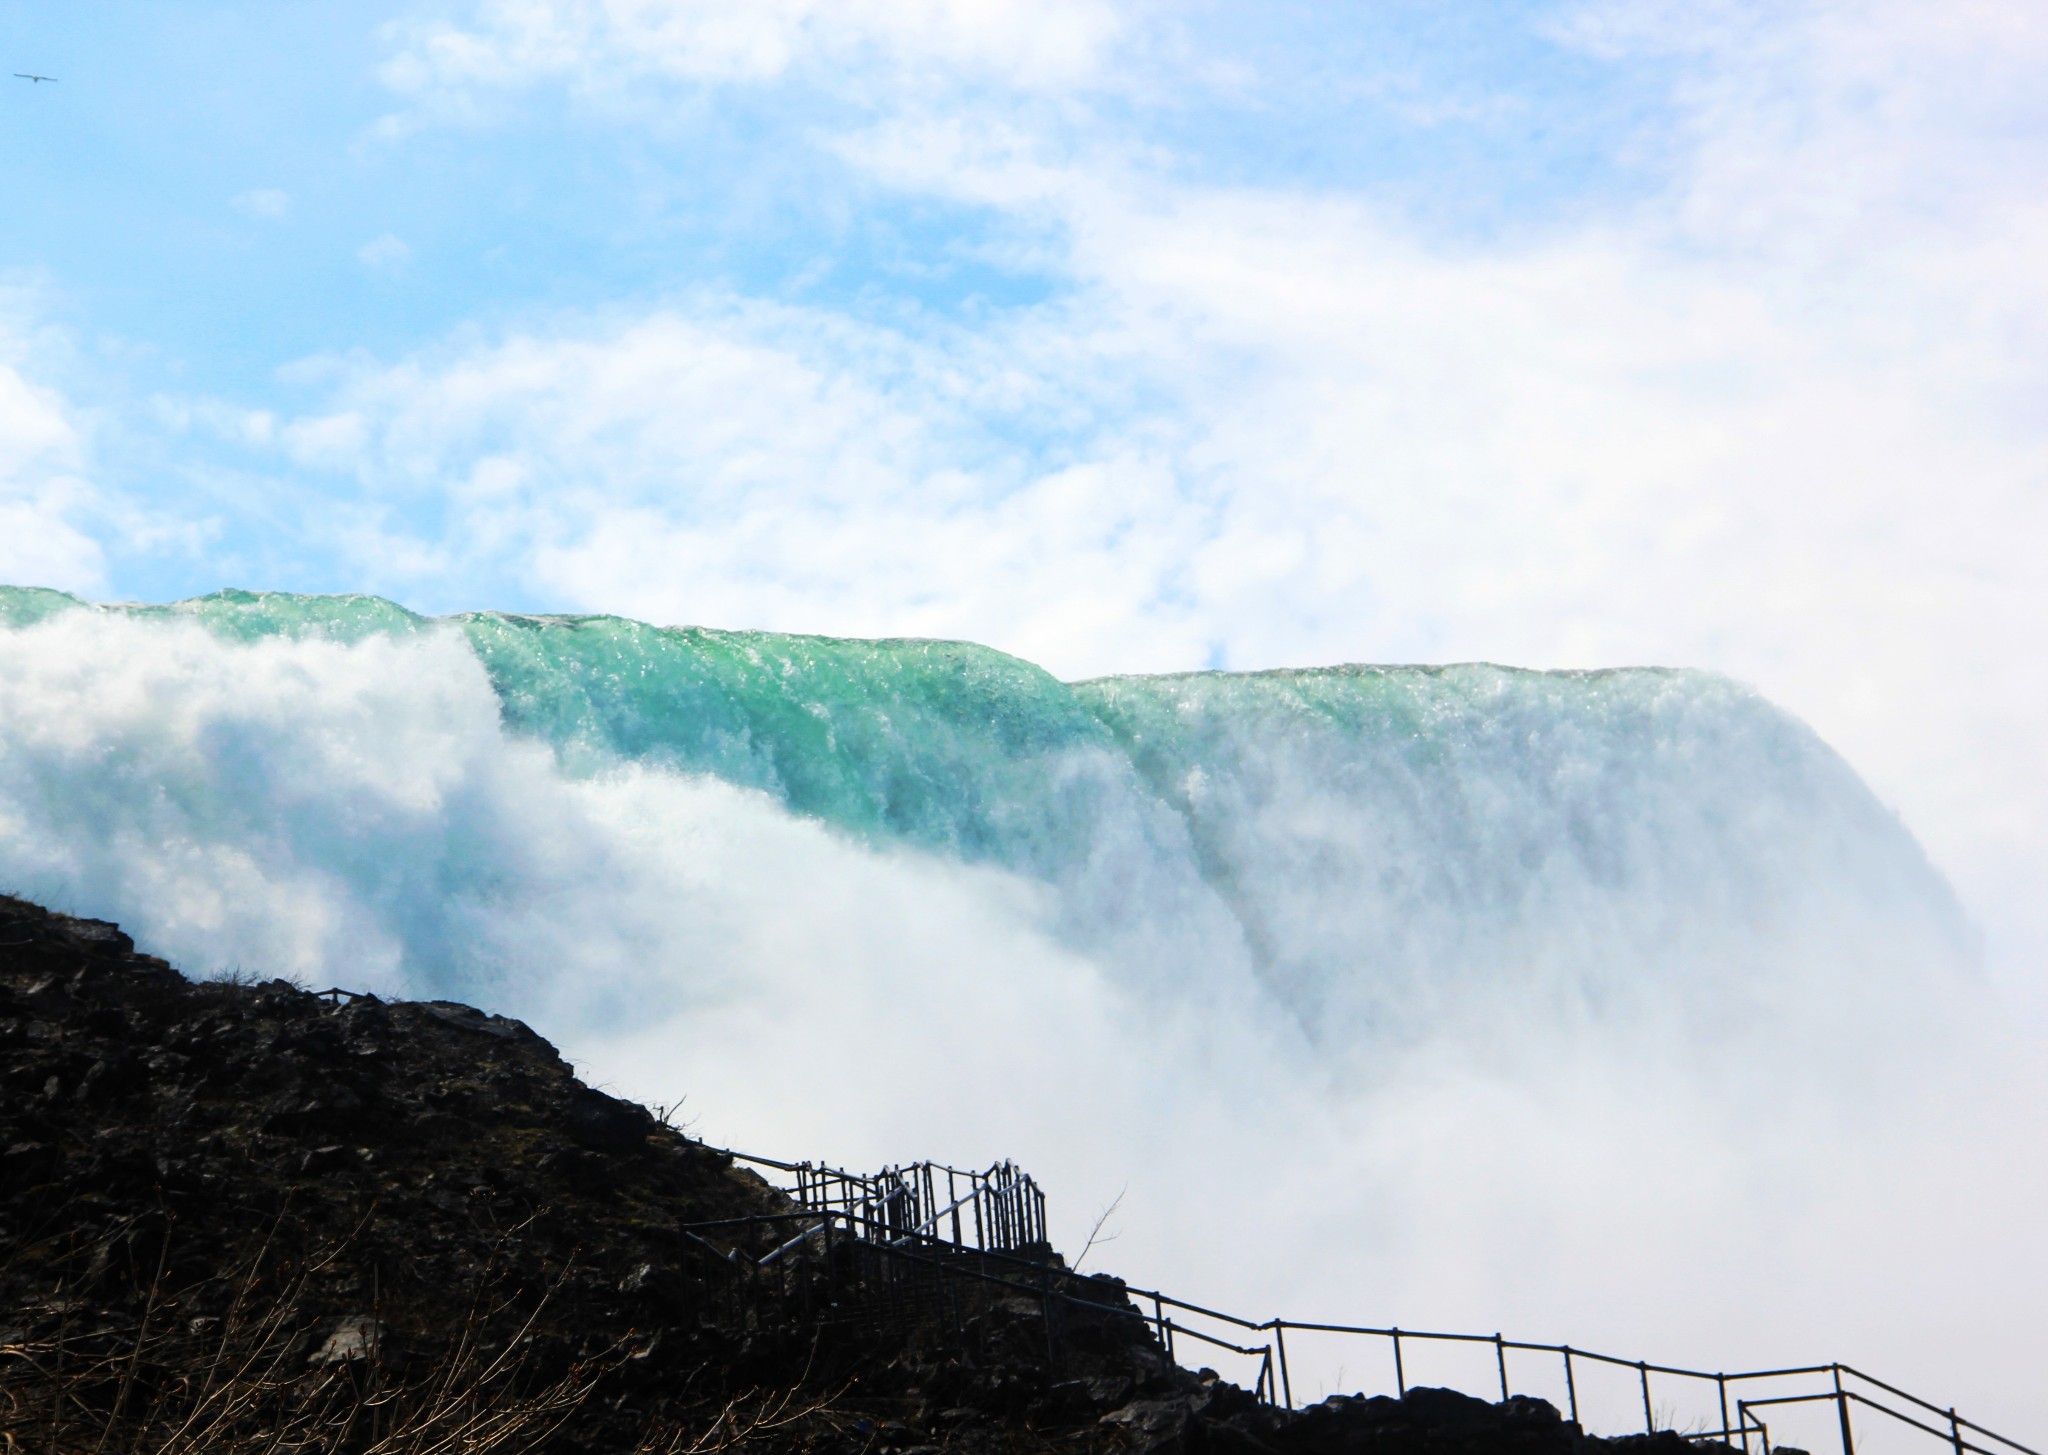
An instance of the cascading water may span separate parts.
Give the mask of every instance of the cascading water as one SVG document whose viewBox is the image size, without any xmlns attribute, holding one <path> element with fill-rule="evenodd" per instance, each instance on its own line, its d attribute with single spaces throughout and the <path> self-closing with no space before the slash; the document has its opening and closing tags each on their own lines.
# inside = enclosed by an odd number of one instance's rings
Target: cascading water
<svg viewBox="0 0 2048 1455">
<path fill-rule="evenodd" d="M 538 618 L 482 613 L 434 623 L 380 600 L 225 593 L 164 608 L 89 608 L 57 593 L 12 591 L 0 598 L 12 656 L 35 655 L 37 636 L 79 647 L 61 686 L 24 663 L 14 672 L 8 862 L 15 875 L 77 900 L 111 888 L 60 877 L 65 826 L 88 798 L 118 837 L 123 814 L 160 814 L 162 788 L 122 773 L 170 750 L 171 708 L 154 743 L 148 722 L 123 722 L 130 750 L 60 768 L 19 736 L 43 711 L 68 711 L 73 734 L 101 732 L 89 694 L 119 685 L 90 667 L 175 638 L 190 658 L 173 694 L 204 693 L 208 657 L 290 677 L 301 709 L 318 714 L 322 662 L 343 694 L 366 653 L 389 657 L 394 715 L 382 751 L 397 755 L 475 663 L 488 682 L 504 748 L 543 747 L 563 782 L 601 781 L 627 768 L 748 789 L 854 843 L 1004 870 L 1051 891 L 1048 922 L 1061 939 L 1152 990 L 1172 994 L 1191 973 L 1245 974 L 1326 1048 L 1419 1032 L 1463 1002 L 1541 994 L 1569 1010 L 1678 999 L 1699 1016 L 1748 1004 L 1825 934 L 1868 981 L 1941 977 L 1968 957 L 1954 901 L 1906 832 L 1812 733 L 1734 683 L 1704 674 L 1659 670 L 1543 674 L 1492 667 L 1375 668 L 1105 679 L 1066 686 L 1019 659 L 961 642 L 841 640 L 650 626 L 612 618 Z M 210 703 L 169 772 L 189 813 L 173 840 L 226 848 L 236 820 L 277 853 L 281 823 L 254 829 L 268 802 L 318 800 L 325 784 L 274 782 L 289 729 L 252 681 L 239 701 Z M 393 845 L 373 846 L 360 787 L 333 824 L 299 817 L 276 873 L 297 873 L 323 833 L 370 851 L 359 875 L 336 863 L 334 890 L 376 920 Z M 486 987 L 491 973 L 411 904 L 380 927 L 407 984 Z M 445 842 L 435 869 L 466 904 L 507 880 L 501 845 L 474 845 L 488 872 L 472 886 Z M 298 973 L 346 976 L 348 966 L 299 959 Z M 121 904 L 147 921 L 175 908 Z M 375 730 L 350 750 L 376 756 Z"/>
<path fill-rule="evenodd" d="M 1111 678 L 1068 685 L 1004 653 L 958 642 L 856 641 L 490 613 L 426 620 L 380 599 L 225 593 L 169 606 L 92 606 L 50 591 L 0 590 L 0 884 L 66 909 L 113 918 L 193 972 L 239 969 L 399 993 L 462 996 L 530 1019 L 620 1090 L 698 1108 L 708 1133 L 765 1150 L 854 1161 L 1018 1155 L 1051 1187 L 1062 1236 L 1129 1183 L 1120 1268 L 1257 1309 L 1435 1322 L 1537 1320 L 1524 1330 L 1711 1362 L 1724 1352 L 1672 1345 L 1746 1328 L 1755 1287 L 1736 1278 L 1674 1326 L 1628 1301 L 1665 1268 L 1721 1250 L 1756 1265 L 1758 1209 L 1791 1195 L 1809 1223 L 1851 1179 L 1820 1177 L 1792 1126 L 1834 1125 L 1873 1082 L 1900 1081 L 1898 1057 L 1971 982 L 1971 939 L 1952 895 L 1904 828 L 1810 730 L 1731 681 L 1679 670 L 1537 673 L 1481 665 Z M 1781 1308 L 1788 1347 L 1823 1325 Z"/>
</svg>

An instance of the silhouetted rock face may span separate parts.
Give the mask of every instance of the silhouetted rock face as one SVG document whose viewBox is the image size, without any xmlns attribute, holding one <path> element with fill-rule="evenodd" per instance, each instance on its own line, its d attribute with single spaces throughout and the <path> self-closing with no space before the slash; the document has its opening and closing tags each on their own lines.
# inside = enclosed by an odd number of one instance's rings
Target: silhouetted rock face
<svg viewBox="0 0 2048 1455">
<path fill-rule="evenodd" d="M 1118 1427 L 1133 1455 L 1700 1455 L 1703 1450 L 1725 1455 L 1726 1446 L 1693 1444 L 1672 1433 L 1607 1440 L 1587 1437 L 1545 1400 L 1519 1395 L 1496 1405 L 1447 1388 L 1412 1388 L 1402 1398 L 1336 1396 L 1292 1414 L 1261 1405 L 1245 1392 L 1204 1372 L 1168 1396 L 1137 1400 L 1103 1417 L 1103 1422 Z"/>
<path fill-rule="evenodd" d="M 532 1257 L 536 1271 L 566 1266 L 572 1248 L 587 1250 L 569 1279 L 581 1297 L 629 1319 L 636 1296 L 617 1290 L 628 1267 L 673 1256 L 677 1223 L 780 1209 L 787 1205 L 758 1179 L 655 1122 L 643 1109 L 582 1086 L 549 1044 L 520 1023 L 457 1004 L 316 996 L 282 981 L 253 985 L 190 981 L 134 946 L 114 925 L 48 914 L 18 900 L 0 898 L 0 1166 L 0 1232 L 13 1249 L 11 1280 L 137 1217 L 161 1229 L 171 1276 L 245 1258 L 266 1239 L 299 1255 L 346 1240 L 351 1254 L 334 1269 L 341 1287 L 372 1274 L 381 1297 L 402 1301 L 470 1285 L 483 1262 Z"/>
<path fill-rule="evenodd" d="M 254 985 L 191 981 L 134 947 L 117 928 L 0 897 L 0 1345 L 85 1337 L 113 1347 L 153 1309 L 161 1364 L 203 1360 L 239 1307 L 280 1309 L 293 1367 L 375 1360 L 399 1369 L 432 1363 L 466 1332 L 501 1348 L 515 1340 L 534 1380 L 598 1359 L 646 1385 L 713 1363 L 721 1379 L 748 1375 L 744 1341 L 707 1337 L 692 1278 L 654 1274 L 693 1266 L 679 1224 L 788 1209 L 779 1193 L 631 1105 L 581 1085 L 550 1044 L 519 1023 L 456 1004 L 316 996 L 282 981 Z"/>
<path fill-rule="evenodd" d="M 1290 1416 L 1213 1377 L 1175 1369 L 1127 1308 L 1121 1283 L 1097 1277 L 1101 1309 L 1062 1307 L 1055 1341 L 1030 1290 L 974 1285 L 951 1299 L 949 1321 L 863 1322 L 809 1284 L 735 1302 L 730 1245 L 758 1254 L 783 1234 L 773 1228 L 699 1241 L 684 1225 L 790 1212 L 779 1192 L 633 1106 L 581 1085 L 548 1043 L 522 1024 L 458 1004 L 315 995 L 286 983 L 195 982 L 135 948 L 117 928 L 0 896 L 0 1427 L 43 1395 L 27 1351 L 63 1345 L 72 1364 L 122 1372 L 71 1403 L 118 1412 L 143 1399 L 187 1399 L 192 1371 L 253 1347 L 326 1399 L 365 1388 L 366 1369 L 417 1391 L 453 1362 L 510 1398 L 562 1399 L 539 1449 L 734 1448 L 840 1455 L 901 1451 L 1129 1451 L 1136 1455 L 1561 1455 L 1679 1440 L 1593 1442 L 1537 1399 L 1491 1405 L 1447 1391 L 1411 1390 L 1403 1400 L 1338 1398 Z M 353 1434 L 316 1448 L 358 1448 Z"/>
</svg>

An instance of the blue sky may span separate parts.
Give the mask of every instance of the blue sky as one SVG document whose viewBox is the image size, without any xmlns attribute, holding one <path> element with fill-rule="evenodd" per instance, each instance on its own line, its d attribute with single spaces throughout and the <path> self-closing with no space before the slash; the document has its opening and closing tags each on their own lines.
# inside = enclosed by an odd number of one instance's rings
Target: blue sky
<svg viewBox="0 0 2048 1455">
<path fill-rule="evenodd" d="M 2048 931 L 2032 889 L 2048 865 L 2048 783 L 2035 746 L 2048 699 L 2048 612 L 2034 546 L 2048 531 L 2048 101 L 2048 19 L 2028 3 L 1653 3 L 1246 5 L 996 0 L 485 0 L 485 4 L 0 4 L 8 67 L 61 78 L 0 93 L 9 203 L 0 241 L 0 579 L 155 600 L 228 586 L 381 591 L 416 607 L 599 610 L 727 626 L 976 637 L 1067 673 L 1371 659 L 1694 664 L 1735 673 L 1811 720 L 1907 815 L 1989 928 L 2000 964 L 2037 965 Z"/>
<path fill-rule="evenodd" d="M 908 310 L 957 318 L 1043 301 L 1064 282 L 1056 258 L 1029 256 L 1031 225 L 992 209 L 886 188 L 821 145 L 834 129 L 868 126 L 883 110 L 869 94 L 776 79 L 651 88 L 652 95 L 615 102 L 534 88 L 488 102 L 485 117 L 380 137 L 377 124 L 405 109 L 379 72 L 406 48 L 389 27 L 436 13 L 396 8 L 381 26 L 358 4 L 11 5 L 0 7 L 15 64 L 60 75 L 57 86 L 23 89 L 0 116 L 15 186 L 5 264 L 50 290 L 61 322 L 125 352 L 129 382 L 280 404 L 278 369 L 308 355 L 359 349 L 387 355 L 427 345 L 464 326 L 509 327 L 556 309 L 593 308 L 707 287 L 812 303 L 894 322 Z M 1544 32 L 1557 7 L 1479 4 L 1453 14 L 1415 5 L 1259 7 L 1255 14 L 1194 6 L 1159 29 L 1186 58 L 1143 55 L 1140 75 L 1086 85 L 1049 120 L 1076 149 L 1156 149 L 1150 165 L 1185 183 L 1366 192 L 1449 245 L 1558 226 L 1659 183 L 1651 158 L 1676 145 L 1668 65 L 1622 65 L 1570 48 Z M 362 248 L 385 236 L 404 244 L 404 265 L 365 266 Z"/>
</svg>

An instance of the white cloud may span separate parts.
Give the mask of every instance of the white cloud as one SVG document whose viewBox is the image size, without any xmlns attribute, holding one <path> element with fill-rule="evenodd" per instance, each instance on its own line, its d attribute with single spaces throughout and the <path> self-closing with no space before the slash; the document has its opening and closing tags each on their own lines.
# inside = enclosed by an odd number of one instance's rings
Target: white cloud
<svg viewBox="0 0 2048 1455">
<path fill-rule="evenodd" d="M 484 0 L 465 23 L 426 21 L 395 25 L 386 32 L 393 50 L 381 73 L 388 86 L 429 112 L 447 116 L 475 115 L 483 93 L 558 82 L 598 106 L 616 106 L 635 82 L 761 83 L 799 71 L 831 88 L 954 84 L 976 78 L 1032 90 L 1060 90 L 1094 78 L 1120 28 L 1117 11 L 1104 0 L 771 0 L 739 6 L 707 0 Z"/>
<path fill-rule="evenodd" d="M 7 321 L 0 321 L 0 583 L 49 586 L 76 591 L 98 590 L 105 583 L 102 548 L 80 522 L 97 503 L 96 493 L 82 475 L 87 444 L 72 410 L 58 393 L 33 379 L 32 343 Z"/>
<path fill-rule="evenodd" d="M 551 598 L 597 600 L 651 617 L 806 627 L 828 620 L 847 632 L 960 632 L 963 611 L 976 629 L 1048 650 L 1079 636 L 1142 650 L 1150 607 L 1204 536 L 1205 506 L 1180 497 L 1169 459 L 1135 439 L 1064 466 L 1035 465 L 993 439 L 983 412 L 1007 390 L 1009 408 L 1062 403 L 1066 387 L 990 351 L 977 363 L 905 339 L 787 310 L 705 306 L 695 317 L 678 311 L 546 337 L 520 337 L 446 358 L 361 373 L 338 393 L 332 413 L 291 424 L 285 434 L 308 465 L 357 468 L 375 497 L 392 503 L 443 495 L 462 519 L 455 553 L 470 573 L 510 564 Z M 381 533 L 365 551 L 388 564 L 395 544 Z"/>
<path fill-rule="evenodd" d="M 403 266 L 412 257 L 412 248 L 401 239 L 390 233 L 384 233 L 364 244 L 357 250 L 357 257 L 364 264 L 374 269 L 387 270 Z"/>
<path fill-rule="evenodd" d="M 104 586 L 104 562 L 100 544 L 75 526 L 71 520 L 85 499 L 83 490 L 54 483 L 35 490 L 18 491 L 0 482 L 0 582 L 51 587 L 78 592 L 92 592 Z"/>
<path fill-rule="evenodd" d="M 245 191 L 231 199 L 231 206 L 249 216 L 272 220 L 281 219 L 289 214 L 293 199 L 289 193 L 274 187 Z"/>
</svg>

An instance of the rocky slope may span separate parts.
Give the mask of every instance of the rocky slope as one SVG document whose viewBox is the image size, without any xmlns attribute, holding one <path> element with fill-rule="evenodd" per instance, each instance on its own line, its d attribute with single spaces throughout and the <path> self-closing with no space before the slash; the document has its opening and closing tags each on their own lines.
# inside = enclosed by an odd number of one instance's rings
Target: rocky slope
<svg viewBox="0 0 2048 1455">
<path fill-rule="evenodd" d="M 521 1024 L 448 1002 L 392 1003 L 271 983 L 196 982 L 142 953 L 116 928 L 0 896 L 0 1449 L 31 1451 L 584 1452 L 761 1450 L 763 1455 L 1042 1451 L 1265 1455 L 1580 1454 L 1594 1447 L 1682 1446 L 1676 1438 L 1591 1441 L 1540 1400 L 1491 1405 L 1446 1391 L 1412 1390 L 1406 1399 L 1338 1399 L 1289 1416 L 1204 1373 L 1174 1368 L 1109 1278 L 1073 1281 L 1087 1292 L 1055 1309 L 1056 1340 L 1030 1284 L 946 1276 L 881 1319 L 854 1249 L 826 1250 L 765 1282 L 751 1265 L 787 1222 L 690 1235 L 690 1226 L 790 1213 L 781 1193 L 638 1108 L 582 1085 L 549 1044 Z"/>
</svg>

